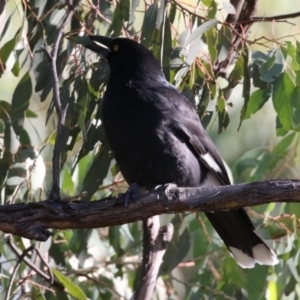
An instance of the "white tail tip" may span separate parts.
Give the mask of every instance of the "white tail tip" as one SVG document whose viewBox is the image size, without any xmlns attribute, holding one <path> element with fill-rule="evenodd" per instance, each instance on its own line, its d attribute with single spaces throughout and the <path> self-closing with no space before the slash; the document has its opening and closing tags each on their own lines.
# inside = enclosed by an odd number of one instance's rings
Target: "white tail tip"
<svg viewBox="0 0 300 300">
<path fill-rule="evenodd" d="M 232 255 L 239 265 L 243 268 L 252 268 L 256 265 L 254 264 L 257 263 L 263 265 L 275 265 L 279 262 L 277 257 L 275 253 L 269 248 L 264 244 L 259 244 L 252 248 L 253 256 L 253 257 L 250 256 L 243 252 L 239 249 L 233 247 L 229 247 L 230 250 Z"/>
</svg>

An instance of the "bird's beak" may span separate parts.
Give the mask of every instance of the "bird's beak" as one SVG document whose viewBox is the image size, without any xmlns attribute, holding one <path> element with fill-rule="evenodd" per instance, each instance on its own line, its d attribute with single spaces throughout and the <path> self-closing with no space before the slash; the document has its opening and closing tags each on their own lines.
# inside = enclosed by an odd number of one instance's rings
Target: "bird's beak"
<svg viewBox="0 0 300 300">
<path fill-rule="evenodd" d="M 108 54 L 111 52 L 109 47 L 112 40 L 112 39 L 107 37 L 101 36 L 95 36 L 91 35 L 91 36 L 84 37 L 84 42 L 82 42 L 82 45 L 86 48 L 91 50 L 107 58 Z"/>
</svg>

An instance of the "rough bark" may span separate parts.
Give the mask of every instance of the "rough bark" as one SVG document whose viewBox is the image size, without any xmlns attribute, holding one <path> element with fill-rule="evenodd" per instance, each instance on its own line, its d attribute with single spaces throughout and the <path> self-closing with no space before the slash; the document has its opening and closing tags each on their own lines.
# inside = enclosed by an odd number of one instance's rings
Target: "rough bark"
<svg viewBox="0 0 300 300">
<path fill-rule="evenodd" d="M 70 229 L 95 228 L 118 225 L 147 219 L 152 216 L 166 213 L 170 213 L 223 210 L 256 205 L 273 202 L 300 202 L 300 180 L 271 180 L 238 185 L 204 188 L 179 188 L 163 186 L 147 194 L 140 195 L 129 202 L 128 206 L 123 205 L 126 193 L 114 198 L 109 198 L 97 201 L 74 201 L 70 202 L 62 201 L 54 201 L 48 200 L 37 203 L 6 205 L 0 206 L 0 230 L 6 232 L 37 240 L 44 241 L 52 234 L 47 230 L 51 228 L 58 229 Z"/>
</svg>

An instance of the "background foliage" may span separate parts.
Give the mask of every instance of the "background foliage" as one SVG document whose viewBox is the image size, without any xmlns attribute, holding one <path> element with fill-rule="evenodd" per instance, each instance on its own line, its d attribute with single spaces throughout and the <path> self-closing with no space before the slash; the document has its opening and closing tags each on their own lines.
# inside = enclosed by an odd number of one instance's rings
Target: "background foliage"
<svg viewBox="0 0 300 300">
<path fill-rule="evenodd" d="M 233 8 L 228 1 L 201 0 L 183 3 L 173 0 L 169 2 L 132 0 L 108 1 L 82 0 L 60 45 L 57 65 L 62 103 L 68 107 L 61 159 L 61 188 L 63 198 L 81 194 L 83 199 L 93 200 L 121 192 L 127 188 L 109 150 L 101 123 L 101 103 L 108 72 L 106 62 L 74 42 L 76 35 L 99 34 L 115 37 L 124 36 L 136 39 L 151 50 L 160 63 L 168 80 L 179 88 L 196 106 L 204 124 L 228 163 L 235 182 L 245 182 L 279 177 L 299 178 L 300 82 L 300 45 L 297 25 L 291 21 L 255 24 L 251 34 L 236 53 L 234 65 L 227 69 L 227 80 L 214 77 L 215 61 L 222 61 L 227 54 L 234 31 L 224 21 Z M 67 3 L 42 0 L 8 0 L 0 17 L 0 120 L 1 158 L 0 162 L 1 204 L 40 200 L 47 197 L 51 184 L 51 156 L 56 134 L 57 119 L 52 100 L 52 79 L 46 53 L 40 46 L 50 48 L 59 32 L 59 28 L 68 8 Z M 153 299 L 296 299 L 300 297 L 299 275 L 300 269 L 298 232 L 300 209 L 296 204 L 269 205 L 248 209 L 259 234 L 270 242 L 280 258 L 280 263 L 274 267 L 257 266 L 249 270 L 240 269 L 202 214 L 161 215 L 161 223 L 172 222 L 176 230 L 164 258 Z M 54 231 L 52 239 L 43 244 L 15 236 L 9 237 L 3 234 L 0 242 L 1 298 L 18 299 L 129 299 L 133 293 L 141 264 L 141 223 L 135 223 L 116 227 L 87 230 Z M 22 254 L 47 275 L 51 269 L 55 278 L 65 289 L 52 285 L 18 258 L 16 251 Z M 269 10 L 277 6 L 279 14 L 286 8 L 281 2 L 266 1 Z M 294 3 L 290 13 L 297 7 Z"/>
</svg>

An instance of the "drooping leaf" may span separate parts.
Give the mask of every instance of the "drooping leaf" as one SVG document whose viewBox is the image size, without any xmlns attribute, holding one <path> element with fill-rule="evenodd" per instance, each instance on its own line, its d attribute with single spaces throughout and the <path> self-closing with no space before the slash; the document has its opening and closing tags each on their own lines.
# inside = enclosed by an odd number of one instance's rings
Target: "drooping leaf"
<svg viewBox="0 0 300 300">
<path fill-rule="evenodd" d="M 291 100 L 292 94 L 294 90 L 295 86 L 287 73 L 283 73 L 275 80 L 273 85 L 274 87 L 272 99 L 274 107 L 277 113 L 279 119 L 281 123 L 286 130 L 290 130 L 293 129 L 292 113 Z"/>
<path fill-rule="evenodd" d="M 247 283 L 248 299 L 253 300 L 262 299 L 264 295 L 266 287 L 266 279 L 268 272 L 268 267 L 264 266 L 260 266 L 256 265 L 255 268 L 247 270 Z"/>
<path fill-rule="evenodd" d="M 228 112 L 226 108 L 226 102 L 223 96 L 224 95 L 220 95 L 219 99 L 218 100 L 217 106 L 218 110 L 218 121 L 219 119 L 218 133 L 221 133 L 224 127 L 225 131 L 229 123 L 229 117 Z"/>
<path fill-rule="evenodd" d="M 87 300 L 87 298 L 82 289 L 77 286 L 79 285 L 77 285 L 55 268 L 52 268 L 52 271 L 55 276 L 60 283 L 64 286 L 70 295 L 75 298 L 79 300 Z"/>
<path fill-rule="evenodd" d="M 31 299 L 40 300 L 46 300 L 46 299 L 41 290 L 42 289 L 37 288 L 39 287 L 33 286 L 32 288 L 31 295 Z"/>
<path fill-rule="evenodd" d="M 204 33 L 210 29 L 218 24 L 218 21 L 215 19 L 207 21 L 206 22 L 202 24 L 194 30 L 188 38 L 185 43 L 185 46 L 189 45 L 192 42 L 198 38 L 200 38 L 202 35 Z"/>
<path fill-rule="evenodd" d="M 2 47 L 0 49 L 0 60 L 1 64 L 0 73 L 0 78 L 6 69 L 6 65 L 5 65 L 7 61 L 15 46 L 16 42 L 16 36 L 9 41 Z"/>
<path fill-rule="evenodd" d="M 246 119 L 250 118 L 252 114 L 254 114 L 262 108 L 266 102 L 270 99 L 272 92 L 272 88 L 271 84 L 268 88 L 263 90 L 259 89 L 252 93 L 249 99 L 249 102 L 248 102 L 244 118 Z"/>
<path fill-rule="evenodd" d="M 299 56 L 299 51 L 294 44 L 290 41 L 286 41 L 286 47 L 287 53 L 291 59 L 291 66 L 294 71 L 300 70 L 299 69 L 299 62 L 297 60 L 297 56 Z M 284 47 L 281 47 L 281 51 L 282 49 Z"/>
<path fill-rule="evenodd" d="M 32 97 L 32 85 L 31 78 L 29 72 L 28 72 L 24 74 L 24 75 L 21 79 L 16 88 L 13 94 L 11 106 L 11 110 L 10 114 L 12 122 L 13 127 L 16 134 L 19 135 L 23 128 L 24 119 L 25 117 L 25 113 L 29 106 L 31 95 Z"/>
<path fill-rule="evenodd" d="M 82 191 L 87 193 L 86 194 L 84 198 L 85 199 L 91 199 L 91 197 L 97 190 L 102 183 L 104 179 L 107 175 L 109 170 L 109 168 L 111 161 L 109 150 L 110 152 L 110 150 L 107 144 L 102 144 L 101 147 L 100 151 L 95 158 L 95 159 L 88 171 L 83 182 Z M 93 177 L 93 180 L 89 179 Z"/>
<path fill-rule="evenodd" d="M 249 53 L 248 51 L 244 51 L 243 66 L 244 75 L 243 86 L 243 90 L 244 104 L 241 110 L 240 119 L 240 121 L 238 129 L 239 130 L 245 117 L 246 112 L 250 97 L 251 81 L 248 65 L 249 57 Z"/>
<path fill-rule="evenodd" d="M 291 133 L 285 137 L 274 147 L 273 152 L 278 154 L 285 155 L 289 147 L 292 146 L 294 141 L 297 136 L 295 132 L 293 132 Z"/>
<path fill-rule="evenodd" d="M 284 70 L 284 57 L 280 49 L 276 49 L 275 53 L 270 52 L 270 57 L 266 62 L 261 65 L 260 72 L 260 77 L 263 81 L 268 82 L 273 82 Z"/>
<path fill-rule="evenodd" d="M 180 236 L 177 242 L 174 245 L 173 241 L 169 244 L 164 260 L 164 261 L 161 267 L 161 272 L 167 274 L 173 270 L 178 264 L 178 263 L 182 261 L 189 251 L 190 245 L 190 234 L 187 228 L 186 228 Z M 184 247 L 181 246 L 184 245 Z"/>
<path fill-rule="evenodd" d="M 158 6 L 157 2 L 154 2 L 154 3 L 150 5 L 145 14 L 145 15 L 142 27 L 141 40 L 141 44 L 145 46 L 147 49 L 150 46 L 154 32 L 156 27 L 156 23 L 158 12 Z"/>
<path fill-rule="evenodd" d="M 278 117 L 278 114 L 276 117 L 276 135 L 279 136 L 285 136 L 288 132 L 288 130 L 286 130 L 280 121 Z"/>
<path fill-rule="evenodd" d="M 122 0 L 124 1 L 116 2 L 116 8 L 115 8 L 112 21 L 108 29 L 107 34 L 109 36 L 113 37 L 117 37 L 119 36 L 124 22 L 129 20 L 130 2 L 129 0 Z"/>
<path fill-rule="evenodd" d="M 291 107 L 292 121 L 292 125 L 294 129 L 299 130 L 300 126 L 300 100 L 300 86 L 298 85 L 296 85 L 291 95 L 290 103 Z"/>
</svg>

